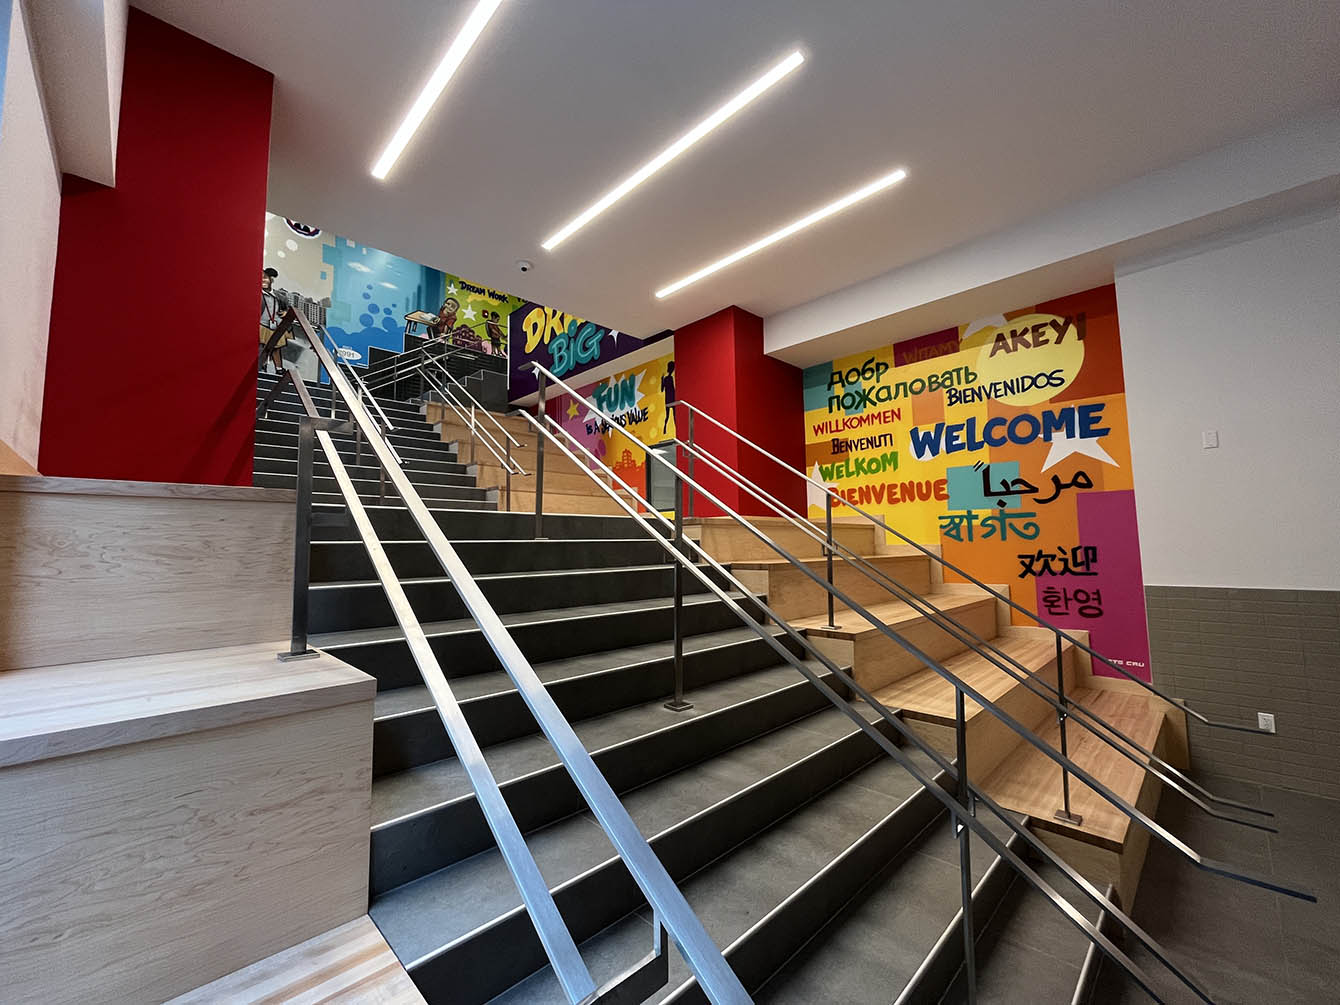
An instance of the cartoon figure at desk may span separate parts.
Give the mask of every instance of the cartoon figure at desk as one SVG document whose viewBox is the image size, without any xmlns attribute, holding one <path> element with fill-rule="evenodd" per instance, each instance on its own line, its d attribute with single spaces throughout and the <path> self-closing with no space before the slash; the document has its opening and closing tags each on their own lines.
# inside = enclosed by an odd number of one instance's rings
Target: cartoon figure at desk
<svg viewBox="0 0 1340 1005">
<path fill-rule="evenodd" d="M 432 337 L 437 337 L 450 332 L 455 328 L 460 307 L 459 301 L 453 297 L 447 297 L 439 309 L 436 322 L 428 326 L 428 331 Z"/>
</svg>

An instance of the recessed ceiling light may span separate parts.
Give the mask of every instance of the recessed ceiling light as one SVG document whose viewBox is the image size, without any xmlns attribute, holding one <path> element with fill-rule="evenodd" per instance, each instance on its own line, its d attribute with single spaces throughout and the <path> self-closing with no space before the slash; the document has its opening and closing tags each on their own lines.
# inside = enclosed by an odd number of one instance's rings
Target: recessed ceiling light
<svg viewBox="0 0 1340 1005">
<path fill-rule="evenodd" d="M 796 49 L 698 123 L 548 238 L 541 247 L 550 252 L 569 237 L 733 116 L 739 112 L 802 64 L 805 58 L 802 52 Z"/>
<path fill-rule="evenodd" d="M 686 287 L 774 244 L 888 188 L 904 179 L 907 173 L 904 169 L 899 168 L 840 198 L 735 251 L 691 274 L 680 279 L 655 292 L 656 298 L 665 298 Z"/>
<path fill-rule="evenodd" d="M 453 41 L 373 167 L 371 174 L 380 180 L 385 178 L 486 26 L 502 0 L 479 0 L 460 31 Z"/>
</svg>

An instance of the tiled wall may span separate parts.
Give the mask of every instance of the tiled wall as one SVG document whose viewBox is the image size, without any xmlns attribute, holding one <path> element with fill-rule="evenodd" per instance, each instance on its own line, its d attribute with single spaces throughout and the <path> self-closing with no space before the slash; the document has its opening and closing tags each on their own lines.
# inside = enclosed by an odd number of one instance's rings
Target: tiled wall
<svg viewBox="0 0 1340 1005">
<path fill-rule="evenodd" d="M 1146 595 L 1154 682 L 1175 696 L 1184 698 L 1212 718 L 1255 724 L 1258 710 L 1276 714 L 1277 736 L 1255 736 L 1191 724 L 1192 762 L 1197 769 L 1340 799 L 1340 591 L 1288 590 L 1146 586 Z"/>
</svg>

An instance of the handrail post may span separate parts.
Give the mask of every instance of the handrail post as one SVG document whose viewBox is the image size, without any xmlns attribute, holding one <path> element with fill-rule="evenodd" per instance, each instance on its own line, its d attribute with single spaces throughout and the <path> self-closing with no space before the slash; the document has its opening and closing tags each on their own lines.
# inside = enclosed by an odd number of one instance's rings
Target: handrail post
<svg viewBox="0 0 1340 1005">
<path fill-rule="evenodd" d="M 535 495 L 535 539 L 543 538 L 544 448 L 545 437 L 541 436 L 537 439 Z M 545 421 L 545 387 L 546 379 L 544 373 L 536 369 L 538 403 L 537 408 L 537 418 L 542 425 Z"/>
<path fill-rule="evenodd" d="M 1063 645 L 1061 633 L 1055 632 L 1055 652 L 1058 705 L 1057 718 L 1060 736 L 1060 750 L 1063 758 L 1068 758 L 1067 728 L 1068 710 L 1068 701 L 1065 690 L 1063 655 Z M 1061 770 L 1063 801 L 1063 807 L 1055 813 L 1054 820 L 1076 826 L 1082 824 L 1083 816 L 1072 812 L 1071 803 L 1069 772 L 1063 764 Z"/>
<path fill-rule="evenodd" d="M 362 466 L 362 457 L 363 439 L 361 426 L 355 423 L 356 458 L 355 459 L 356 466 Z"/>
<path fill-rule="evenodd" d="M 826 547 L 825 545 L 827 583 L 829 588 L 827 592 L 827 612 L 828 618 L 827 627 L 834 630 L 838 627 L 835 622 L 835 602 L 833 589 L 834 571 L 833 561 L 834 549 L 832 513 L 832 496 L 825 494 Z"/>
<path fill-rule="evenodd" d="M 296 512 L 294 548 L 291 638 L 289 652 L 276 654 L 281 661 L 311 658 L 320 654 L 308 647 L 308 590 L 310 574 L 310 559 L 315 432 L 312 417 L 300 414 L 299 421 L 298 461 L 296 484 Z"/>
<path fill-rule="evenodd" d="M 511 440 L 507 439 L 505 446 L 507 463 L 505 467 L 505 508 L 510 513 L 511 501 L 512 460 L 511 455 Z"/>
<path fill-rule="evenodd" d="M 687 502 L 688 516 L 693 519 L 694 512 L 694 414 L 691 408 L 688 412 L 688 436 L 687 440 L 689 449 L 688 456 L 688 479 L 687 492 L 688 498 Z"/>
<path fill-rule="evenodd" d="M 975 1005 L 976 995 L 975 938 L 973 915 L 971 855 L 971 832 L 963 819 L 956 815 L 954 819 L 954 828 L 960 851 L 961 893 L 966 997 L 967 1005 Z M 965 814 L 973 813 L 969 779 L 966 734 L 965 697 L 961 687 L 955 687 L 956 716 L 955 729 L 957 768 L 956 797 Z"/>
<path fill-rule="evenodd" d="M 476 441 L 477 437 L 476 427 L 477 423 L 475 406 L 472 404 L 470 410 L 470 464 L 477 464 L 477 445 Z"/>
<path fill-rule="evenodd" d="M 684 699 L 684 673 L 683 650 L 684 635 L 682 621 L 684 586 L 682 560 L 676 559 L 673 563 L 673 658 L 674 698 L 664 704 L 667 709 L 677 712 L 693 709 L 693 704 Z M 674 516 L 674 549 L 682 555 L 685 551 L 683 544 L 683 502 L 682 498 L 683 482 L 676 465 L 676 486 Z"/>
</svg>

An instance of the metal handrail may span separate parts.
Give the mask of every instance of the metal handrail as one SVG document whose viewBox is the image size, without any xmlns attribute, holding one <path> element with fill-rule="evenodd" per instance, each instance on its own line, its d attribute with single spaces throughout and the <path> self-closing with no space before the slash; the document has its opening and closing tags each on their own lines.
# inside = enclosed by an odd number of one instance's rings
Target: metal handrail
<svg viewBox="0 0 1340 1005">
<path fill-rule="evenodd" d="M 376 389 L 406 378 L 401 375 L 400 364 L 407 361 L 407 357 L 413 356 L 420 357 L 432 346 L 441 342 L 444 337 L 439 337 L 412 349 L 396 354 L 378 366 L 368 368 L 369 378 L 375 380 L 390 371 L 391 375 L 389 379 L 373 385 Z M 465 347 L 454 347 L 450 351 L 442 353 L 439 358 L 445 359 L 450 358 L 460 352 L 467 351 Z M 421 361 L 420 358 L 405 374 L 412 374 Z"/>
<path fill-rule="evenodd" d="M 351 424 L 361 432 L 500 663 L 653 910 L 653 935 L 660 959 L 666 951 L 661 926 L 669 930 L 681 954 L 712 1002 L 718 1005 L 742 1005 L 751 999 L 569 724 L 398 463 L 382 435 L 304 317 L 289 310 L 284 323 L 299 323 L 349 412 Z M 307 491 L 298 497 L 310 507 L 311 437 L 319 440 L 414 657 L 519 890 L 548 957 L 570 1001 L 587 1003 L 620 996 L 622 979 L 641 976 L 643 963 L 601 989 L 595 986 L 512 817 L 355 490 L 326 427 L 334 421 L 320 419 L 306 397 L 307 418 L 300 424 L 300 458 L 303 431 L 308 441 Z M 304 614 L 302 650 L 306 651 Z"/>
<path fill-rule="evenodd" d="M 478 421 L 474 414 L 475 408 L 471 406 L 470 413 L 466 413 L 464 404 L 458 401 L 453 392 L 444 387 L 420 365 L 410 372 L 417 371 L 443 398 L 443 403 L 452 409 L 471 433 L 472 457 L 470 463 L 474 463 L 473 452 L 474 438 L 476 434 L 482 437 L 486 448 L 509 474 L 526 475 L 525 471 L 518 462 L 511 457 L 511 442 L 505 446 L 497 441 Z"/>
<path fill-rule="evenodd" d="M 1271 735 L 1269 731 L 1258 727 L 1210 719 L 1190 706 L 1185 700 L 1170 696 L 1151 682 L 1142 680 L 1071 634 L 978 579 L 933 551 L 887 524 L 881 519 L 835 493 L 827 486 L 794 467 L 691 403 L 681 399 L 675 403 L 700 416 L 825 494 L 916 549 L 942 566 L 989 593 L 997 600 L 1032 619 L 1039 625 L 1058 635 L 1135 683 L 1166 701 L 1181 708 L 1204 725 L 1212 727 L 1251 733 Z"/>
<path fill-rule="evenodd" d="M 676 465 L 652 450 L 647 456 L 671 469 L 677 479 L 709 500 L 849 609 L 955 688 L 956 692 L 971 698 L 1017 735 L 1082 782 L 1133 821 L 1140 823 L 1148 832 L 1199 868 L 1301 899 L 1316 901 L 1314 896 L 1239 867 L 1233 867 L 1205 857 L 1170 832 L 1142 810 L 1123 799 L 1087 771 L 1071 760 L 1064 751 L 1057 751 L 975 688 L 958 678 L 919 648 L 895 632 L 860 604 L 814 572 L 714 495 L 685 476 Z M 546 378 L 592 408 L 596 415 L 614 421 L 603 409 L 537 363 L 531 363 L 538 377 Z M 873 697 L 858 691 L 876 709 L 884 708 Z M 676 438 L 677 447 L 688 447 Z"/>
<path fill-rule="evenodd" d="M 950 762 L 868 694 L 846 670 L 822 653 L 696 542 L 682 535 L 679 529 L 573 435 L 548 416 L 543 419 L 613 481 L 606 485 L 591 471 L 592 480 L 669 552 L 679 570 L 691 572 L 784 660 L 789 663 L 953 814 L 962 839 L 970 830 L 1010 863 L 1036 891 L 1047 897 L 1070 921 L 1156 1000 L 1160 1000 L 1144 972 L 1044 880 L 1027 863 L 975 816 L 975 803 L 980 803 L 1047 861 L 1060 870 L 1088 898 L 1106 908 L 1112 907 L 1097 889 L 1010 814 L 972 784 L 966 772 L 966 748 L 963 742 L 963 690 L 956 688 L 959 744 L 957 762 Z M 794 642 L 880 715 L 881 719 L 955 780 L 956 794 L 949 794 L 930 776 L 922 772 L 910 758 L 739 604 L 706 569 L 745 595 Z M 1129 917 L 1119 911 L 1111 912 L 1154 957 L 1206 1003 L 1213 1000 L 1167 958 L 1165 951 Z M 541 435 L 577 465 L 586 463 L 538 420 L 523 412 Z M 618 496 L 621 489 L 647 508 L 650 516 L 674 532 L 674 538 L 665 538 L 630 504 Z M 745 520 L 676 469 L 676 480 L 699 491 L 743 524 Z M 971 959 L 972 924 L 970 895 L 965 902 L 965 954 Z M 964 863 L 965 889 L 970 883 L 970 868 Z M 682 693 L 682 675 L 677 673 L 676 694 Z M 677 507 L 676 522 L 681 521 L 682 504 Z"/>
<path fill-rule="evenodd" d="M 455 385 L 469 400 L 472 404 L 478 407 L 507 439 L 516 447 L 520 447 L 524 445 L 509 433 L 498 418 L 481 403 L 475 397 L 462 382 L 455 377 L 442 363 L 439 357 L 429 357 L 429 362 L 433 363 L 451 383 Z"/>
<path fill-rule="evenodd" d="M 1051 706 L 1058 715 L 1068 717 L 1079 711 L 1078 724 L 1127 759 L 1156 775 L 1208 815 L 1234 823 L 1277 834 L 1276 828 L 1219 811 L 1207 805 L 1206 800 L 1265 816 L 1273 816 L 1272 811 L 1214 794 L 1153 751 L 1148 749 L 1086 706 L 1000 648 L 891 577 L 832 536 L 825 536 L 814 524 L 795 513 L 774 496 L 731 468 L 726 462 L 691 439 L 686 443 L 676 440 L 680 446 L 765 505 L 783 519 L 831 553 L 840 553 L 847 563 L 900 598 L 916 612 L 964 644 Z"/>
</svg>

